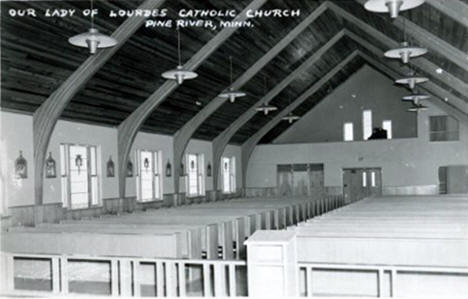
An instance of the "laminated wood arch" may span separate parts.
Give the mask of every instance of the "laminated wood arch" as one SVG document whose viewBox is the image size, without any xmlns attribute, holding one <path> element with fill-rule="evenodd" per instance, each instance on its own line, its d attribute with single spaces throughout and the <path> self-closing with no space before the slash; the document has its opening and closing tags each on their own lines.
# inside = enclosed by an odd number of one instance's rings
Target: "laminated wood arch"
<svg viewBox="0 0 468 299">
<path fill-rule="evenodd" d="M 111 48 L 99 50 L 97 54 L 89 56 L 71 76 L 67 78 L 58 89 L 49 96 L 33 114 L 34 173 L 35 197 L 35 204 L 40 206 L 43 202 L 43 182 L 44 166 L 47 150 L 52 133 L 58 119 L 68 104 L 72 99 L 86 84 L 93 76 L 120 48 L 136 31 L 145 21 L 145 17 L 132 17 L 123 22 L 115 31 L 112 35 L 119 43 Z M 145 9 L 155 9 L 163 4 L 166 0 L 147 0 L 138 8 Z"/>
</svg>

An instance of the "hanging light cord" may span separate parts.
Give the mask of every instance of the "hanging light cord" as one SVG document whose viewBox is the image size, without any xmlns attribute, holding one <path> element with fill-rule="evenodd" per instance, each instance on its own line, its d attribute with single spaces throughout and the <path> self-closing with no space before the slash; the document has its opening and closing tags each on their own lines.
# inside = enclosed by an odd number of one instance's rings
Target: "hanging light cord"
<svg viewBox="0 0 468 299">
<path fill-rule="evenodd" d="M 93 0 L 91 0 L 91 9 L 90 13 L 91 17 L 91 28 L 94 28 L 94 22 L 93 7 Z"/>
<path fill-rule="evenodd" d="M 233 79 L 232 64 L 232 56 L 229 57 L 230 61 L 230 84 L 232 88 Z"/>
<path fill-rule="evenodd" d="M 181 62 L 181 53 L 180 38 L 180 31 L 178 26 L 177 28 L 176 31 L 177 29 L 178 43 L 178 64 L 181 65 L 182 65 Z"/>
</svg>

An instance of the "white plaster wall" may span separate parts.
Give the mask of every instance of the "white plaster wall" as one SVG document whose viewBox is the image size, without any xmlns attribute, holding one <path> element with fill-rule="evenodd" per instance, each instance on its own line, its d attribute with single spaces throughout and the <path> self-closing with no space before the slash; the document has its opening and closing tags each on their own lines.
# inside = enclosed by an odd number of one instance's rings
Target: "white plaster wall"
<svg viewBox="0 0 468 299">
<path fill-rule="evenodd" d="M 1 160 L 0 167 L 1 181 L 0 190 L 2 206 L 17 206 L 34 204 L 34 185 L 32 116 L 30 115 L 0 111 L 1 136 L 0 140 Z M 102 199 L 119 197 L 117 162 L 118 158 L 117 149 L 117 128 L 59 120 L 50 139 L 49 151 L 56 162 L 57 172 L 57 178 L 44 178 L 44 203 L 50 203 L 61 202 L 60 165 L 59 144 L 64 143 L 85 144 L 98 146 L 98 159 L 101 182 Z M 130 154 L 130 158 L 136 171 L 135 158 L 135 150 L 140 149 L 162 151 L 163 174 L 167 163 L 169 160 L 174 170 L 173 155 L 173 137 L 171 136 L 139 132 L 136 137 Z M 191 139 L 185 153 L 194 153 L 205 154 L 205 173 L 208 162 L 212 162 L 212 143 L 208 141 L 197 140 Z M 28 164 L 28 178 L 19 180 L 14 178 L 14 163 L 19 154 L 19 150 L 23 150 L 23 155 Z M 241 184 L 240 156 L 241 151 L 239 146 L 228 145 L 224 155 L 236 157 L 237 175 L 237 185 Z M 136 196 L 136 177 L 126 178 L 126 196 Z M 169 177 L 163 175 L 163 194 L 172 194 L 174 190 L 173 181 L 173 176 Z M 106 165 L 110 155 L 116 167 L 115 178 L 106 178 Z M 206 177 L 206 192 L 213 189 L 213 177 Z M 180 192 L 185 192 L 185 178 L 180 178 Z"/>
<path fill-rule="evenodd" d="M 60 144 L 64 143 L 88 145 L 93 145 L 97 146 L 98 160 L 97 158 L 98 168 L 98 174 L 100 178 L 101 194 L 102 199 L 118 197 L 118 178 L 117 161 L 118 157 L 116 143 L 117 145 L 117 129 L 110 127 L 98 126 L 74 122 L 59 120 L 52 134 L 48 149 L 48 152 L 52 152 L 52 156 L 56 162 L 57 170 L 57 178 L 44 178 L 44 193 L 43 197 L 44 203 L 61 202 L 60 162 Z M 115 177 L 106 177 L 106 164 L 111 156 L 115 166 Z"/>
<path fill-rule="evenodd" d="M 34 188 L 34 180 L 33 171 L 34 167 L 33 160 L 33 145 L 32 122 L 32 117 L 28 115 L 24 115 L 2 112 L 0 113 L 1 133 L 0 141 L 1 139 L 0 156 L 1 160 L 0 167 L 2 183 L 2 205 L 9 206 L 17 206 L 31 204 L 33 203 L 35 193 Z M 27 162 L 27 171 L 28 177 L 25 179 L 15 179 L 15 173 L 14 164 L 19 155 L 19 150 L 23 150 L 23 156 Z"/>
<path fill-rule="evenodd" d="M 418 114 L 418 138 L 411 138 L 388 140 L 382 140 L 347 142 L 322 143 L 262 145 L 256 147 L 250 160 L 247 173 L 247 187 L 276 187 L 276 165 L 291 163 L 324 163 L 325 179 L 325 186 L 342 186 L 342 168 L 381 167 L 382 171 L 383 187 L 434 185 L 438 184 L 438 170 L 439 166 L 464 164 L 468 166 L 468 127 L 460 125 L 460 141 L 452 142 L 429 142 L 428 126 L 429 126 L 428 116 L 446 114 L 428 103 L 430 110 Z"/>
</svg>

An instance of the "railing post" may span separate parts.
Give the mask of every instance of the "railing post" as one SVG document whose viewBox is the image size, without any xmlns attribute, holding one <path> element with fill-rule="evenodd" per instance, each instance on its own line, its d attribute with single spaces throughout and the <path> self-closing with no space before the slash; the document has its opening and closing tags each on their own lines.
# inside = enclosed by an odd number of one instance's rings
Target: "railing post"
<svg viewBox="0 0 468 299">
<path fill-rule="evenodd" d="M 272 296 L 298 296 L 298 273 L 296 235 L 294 231 L 273 231 L 258 231 L 249 238 L 246 242 L 248 254 L 247 266 L 248 274 L 248 293 L 249 297 L 255 297 L 259 296 L 263 297 Z M 275 277 L 276 282 L 271 284 L 271 277 Z"/>
<path fill-rule="evenodd" d="M 52 259 L 52 292 L 55 293 L 60 293 L 60 259 L 59 257 L 55 257 L 53 258 Z"/>
<path fill-rule="evenodd" d="M 226 267 L 223 263 L 217 262 L 218 263 L 215 262 L 213 267 L 214 269 L 214 296 L 217 297 L 226 297 L 226 273 L 225 269 Z"/>
<path fill-rule="evenodd" d="M 179 297 L 186 297 L 186 288 L 185 269 L 185 263 L 181 262 L 180 261 L 177 265 L 178 274 L 179 292 Z"/>
<path fill-rule="evenodd" d="M 61 256 L 60 259 L 60 267 L 61 271 L 60 272 L 61 292 L 63 294 L 68 294 L 69 290 L 68 271 L 68 260 L 66 256 Z"/>
<path fill-rule="evenodd" d="M 232 297 L 237 297 L 237 287 L 236 282 L 237 284 L 236 275 L 236 266 L 232 264 L 230 264 L 229 267 L 228 278 L 229 276 L 229 296 Z"/>
<path fill-rule="evenodd" d="M 118 263 L 119 262 L 117 259 L 113 258 L 111 260 L 111 295 L 114 296 L 118 296 L 119 294 L 119 282 Z"/>
<path fill-rule="evenodd" d="M 0 269 L 0 273 L 2 278 L 3 283 L 0 283 L 0 291 L 5 294 L 6 293 L 11 293 L 14 289 L 14 260 L 13 255 L 6 253 L 2 252 L 1 255 Z"/>
</svg>

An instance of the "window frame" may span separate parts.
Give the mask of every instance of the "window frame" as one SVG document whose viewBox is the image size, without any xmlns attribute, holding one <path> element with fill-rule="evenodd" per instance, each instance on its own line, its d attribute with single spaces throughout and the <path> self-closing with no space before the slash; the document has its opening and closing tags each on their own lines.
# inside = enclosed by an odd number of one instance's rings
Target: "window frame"
<svg viewBox="0 0 468 299">
<path fill-rule="evenodd" d="M 393 139 L 393 125 L 391 120 L 383 120 L 382 123 L 382 127 L 385 131 L 386 129 L 387 135 L 387 139 Z M 384 124 L 389 124 L 389 129 L 384 128 L 387 126 Z"/>
<path fill-rule="evenodd" d="M 60 168 L 61 200 L 64 208 L 76 210 L 93 208 L 102 206 L 101 172 L 99 167 L 100 163 L 100 146 L 96 145 L 75 143 L 59 143 Z M 71 161 L 70 152 L 70 147 L 84 147 L 86 150 L 87 191 L 87 206 L 85 207 L 81 205 L 77 206 L 74 206 L 72 200 L 72 186 L 71 169 L 70 165 Z M 92 150 L 94 153 L 94 157 L 92 157 Z"/>
<path fill-rule="evenodd" d="M 459 120 L 449 115 L 430 115 L 429 118 L 429 129 L 428 127 L 429 135 L 429 141 L 432 142 L 455 142 L 460 141 L 460 125 Z M 444 118 L 445 120 L 445 126 L 447 129 L 448 119 L 452 119 L 456 125 L 456 130 L 447 130 L 434 131 L 432 130 L 433 124 L 433 119 L 435 119 L 436 118 Z M 451 133 L 456 133 L 455 138 L 453 139 L 449 138 L 449 137 Z M 434 135 L 439 136 L 444 136 L 444 139 L 438 138 L 437 139 L 433 137 Z"/>
<path fill-rule="evenodd" d="M 363 136 L 363 140 L 370 140 L 368 139 L 372 136 L 373 130 L 373 125 L 372 110 L 368 109 L 362 111 L 362 118 Z M 367 115 L 370 117 L 366 118 L 366 116 Z"/>
<path fill-rule="evenodd" d="M 345 122 L 343 125 L 343 141 L 348 142 L 354 141 L 354 126 L 353 122 Z M 347 132 L 351 132 L 350 133 L 350 136 L 347 136 Z M 349 131 L 347 129 L 347 128 L 351 130 Z"/>
<path fill-rule="evenodd" d="M 135 154 L 136 156 L 136 175 L 137 197 L 136 195 L 137 201 L 143 203 L 163 200 L 163 191 L 162 168 L 162 150 L 146 149 L 137 149 Z M 151 198 L 143 198 L 142 192 L 143 188 L 142 171 L 143 171 L 141 166 L 142 160 L 142 152 L 150 153 L 151 157 Z"/>
<path fill-rule="evenodd" d="M 187 153 L 185 159 L 186 159 L 185 168 L 186 196 L 190 198 L 200 197 L 206 195 L 205 178 L 205 173 L 204 168 L 205 170 L 204 153 Z M 195 157 L 194 164 L 195 162 L 195 170 L 196 170 L 195 174 L 196 188 L 196 192 L 191 192 L 191 181 L 192 177 L 191 170 L 191 156 Z"/>
</svg>

